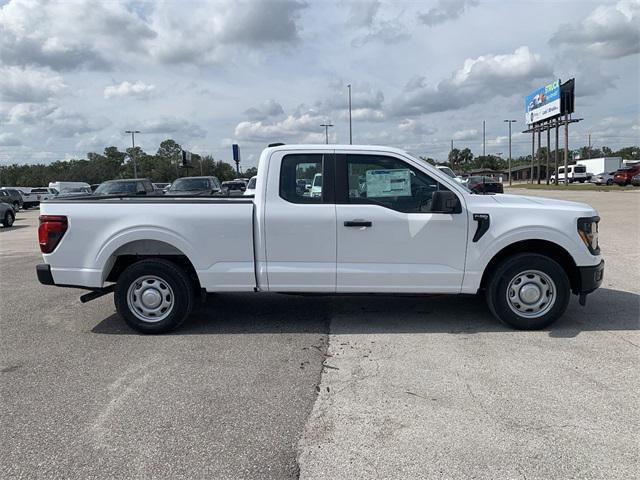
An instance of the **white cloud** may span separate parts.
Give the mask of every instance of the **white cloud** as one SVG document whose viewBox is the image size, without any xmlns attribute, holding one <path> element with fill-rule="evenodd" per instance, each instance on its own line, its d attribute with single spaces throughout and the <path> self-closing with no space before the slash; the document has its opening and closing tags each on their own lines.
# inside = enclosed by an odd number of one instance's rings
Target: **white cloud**
<svg viewBox="0 0 640 480">
<path fill-rule="evenodd" d="M 457 19 L 468 9 L 478 4 L 478 0 L 439 0 L 436 6 L 429 9 L 426 13 L 420 14 L 418 16 L 419 21 L 430 27 L 433 26 L 439 25 L 448 21 Z"/>
<path fill-rule="evenodd" d="M 272 99 L 267 100 L 257 107 L 252 107 L 245 111 L 245 113 L 251 121 L 266 120 L 267 118 L 284 114 L 283 107 L 279 103 Z"/>
<path fill-rule="evenodd" d="M 150 84 L 146 84 L 141 81 L 133 83 L 124 80 L 122 83 L 108 86 L 104 89 L 104 99 L 123 97 L 127 97 L 148 98 L 155 93 L 155 86 Z"/>
<path fill-rule="evenodd" d="M 453 141 L 462 141 L 473 140 L 478 138 L 478 129 L 466 129 L 464 130 L 457 130 L 452 136 Z"/>
<path fill-rule="evenodd" d="M 237 124 L 234 135 L 239 140 L 255 142 L 269 143 L 279 141 L 289 141 L 302 142 L 309 138 L 316 138 L 320 140 L 324 138 L 323 128 L 320 125 L 329 121 L 327 117 L 315 110 L 300 106 L 296 112 L 279 121 L 272 122 L 258 121 L 244 121 Z"/>
<path fill-rule="evenodd" d="M 453 72 L 449 78 L 441 81 L 434 87 L 430 87 L 422 80 L 413 79 L 399 98 L 394 102 L 394 113 L 404 116 L 440 112 L 459 109 L 475 103 L 485 103 L 497 96 L 508 96 L 525 91 L 532 85 L 534 80 L 552 78 L 553 71 L 550 65 L 543 61 L 541 55 L 531 52 L 528 47 L 524 46 L 515 50 L 514 54 L 485 55 L 465 60 L 463 67 Z"/>
<path fill-rule="evenodd" d="M 13 125 L 24 126 L 37 126 L 40 131 L 47 132 L 65 138 L 76 136 L 82 134 L 99 130 L 109 125 L 110 121 L 105 118 L 99 117 L 89 117 L 82 113 L 76 111 L 72 111 L 50 103 L 43 104 L 25 103 L 14 105 L 9 111 L 8 116 L 8 123 Z"/>
<path fill-rule="evenodd" d="M 296 0 L 255 1 L 237 0 L 219 0 L 215 2 L 190 3 L 188 9 L 181 3 L 163 3 L 154 10 L 151 19 L 151 24 L 158 37 L 152 44 L 150 52 L 159 61 L 170 64 L 178 64 L 205 65 L 219 62 L 232 47 L 247 47 L 251 49 L 263 49 L 275 44 L 291 44 L 299 41 L 299 29 L 298 22 L 300 11 L 307 7 L 306 3 Z"/>
<path fill-rule="evenodd" d="M 550 40 L 551 45 L 563 44 L 583 49 L 590 54 L 603 58 L 617 58 L 640 53 L 640 0 L 623 0 L 613 5 L 601 5 L 591 12 L 585 19 L 578 23 L 561 25 L 555 34 Z"/>
<path fill-rule="evenodd" d="M 0 133 L 0 146 L 18 146 L 22 145 L 22 141 L 17 138 L 13 133 Z"/>
<path fill-rule="evenodd" d="M 46 66 L 58 71 L 85 68 L 95 70 L 109 69 L 129 52 L 141 51 L 145 42 L 156 35 L 143 20 L 134 13 L 122 2 L 104 2 L 96 0 L 53 2 L 41 0 L 13 0 L 0 7 L 0 59 L 3 63 L 13 65 L 33 65 Z"/>
<path fill-rule="evenodd" d="M 0 99 L 9 102 L 41 102 L 45 101 L 59 93 L 65 89 L 66 85 L 61 77 L 45 69 L 25 68 L 14 66 L 5 66 L 0 68 Z"/>
<path fill-rule="evenodd" d="M 168 134 L 177 135 L 181 137 L 199 138 L 206 136 L 206 131 L 197 124 L 193 122 L 181 118 L 164 116 L 156 119 L 146 120 L 135 126 L 144 134 Z M 179 143 L 181 142 L 180 138 L 174 138 Z"/>
</svg>

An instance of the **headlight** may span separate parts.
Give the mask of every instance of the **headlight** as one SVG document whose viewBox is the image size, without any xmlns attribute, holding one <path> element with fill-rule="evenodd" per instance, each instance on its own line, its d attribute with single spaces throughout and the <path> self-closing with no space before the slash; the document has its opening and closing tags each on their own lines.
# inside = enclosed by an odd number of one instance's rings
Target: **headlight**
<svg viewBox="0 0 640 480">
<path fill-rule="evenodd" d="M 600 251 L 598 241 L 598 223 L 601 217 L 595 216 L 593 217 L 582 217 L 578 219 L 577 224 L 578 233 L 581 238 L 592 255 L 599 255 Z"/>
</svg>

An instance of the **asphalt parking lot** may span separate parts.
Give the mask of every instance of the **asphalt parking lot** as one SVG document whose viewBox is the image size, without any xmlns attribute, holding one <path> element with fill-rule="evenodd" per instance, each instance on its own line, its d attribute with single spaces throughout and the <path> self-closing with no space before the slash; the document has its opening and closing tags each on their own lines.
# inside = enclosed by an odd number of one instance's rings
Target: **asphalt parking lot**
<svg viewBox="0 0 640 480">
<path fill-rule="evenodd" d="M 0 230 L 1 432 L 1 478 L 320 478 L 527 478 L 632 478 L 640 471 L 638 373 L 640 354 L 640 225 L 637 220 L 640 192 L 515 192 L 583 201 L 600 210 L 600 240 L 607 267 L 602 288 L 590 296 L 584 309 L 574 297 L 565 316 L 548 330 L 537 332 L 510 331 L 490 316 L 482 300 L 472 296 L 403 296 L 305 297 L 278 295 L 228 294 L 212 296 L 178 332 L 162 336 L 140 336 L 126 327 L 115 314 L 111 295 L 82 306 L 78 290 L 40 286 L 35 278 L 35 266 L 40 260 L 36 236 L 37 211 L 20 212 L 14 228 Z"/>
</svg>

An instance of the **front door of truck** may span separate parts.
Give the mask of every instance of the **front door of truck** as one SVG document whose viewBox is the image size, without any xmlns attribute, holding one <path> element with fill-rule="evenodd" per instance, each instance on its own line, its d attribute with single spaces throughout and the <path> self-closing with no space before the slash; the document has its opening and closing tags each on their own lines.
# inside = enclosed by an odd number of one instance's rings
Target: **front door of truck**
<svg viewBox="0 0 640 480">
<path fill-rule="evenodd" d="M 467 215 L 463 206 L 461 213 L 432 213 L 431 200 L 434 192 L 448 188 L 405 159 L 387 153 L 336 153 L 337 292 L 426 292 L 459 293 L 463 279 L 467 237 Z"/>
<path fill-rule="evenodd" d="M 267 279 L 270 291 L 281 292 L 291 291 L 308 292 L 334 292 L 336 285 L 336 213 L 334 199 L 333 153 L 311 150 L 302 152 L 274 152 L 269 164 L 267 192 L 268 198 L 265 204 L 265 231 Z"/>
</svg>

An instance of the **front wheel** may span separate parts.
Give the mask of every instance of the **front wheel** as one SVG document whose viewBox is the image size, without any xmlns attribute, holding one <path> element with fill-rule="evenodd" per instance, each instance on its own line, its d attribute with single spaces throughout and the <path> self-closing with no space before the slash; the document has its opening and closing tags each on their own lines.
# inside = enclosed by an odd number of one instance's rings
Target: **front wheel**
<svg viewBox="0 0 640 480">
<path fill-rule="evenodd" d="M 524 253 L 512 256 L 503 261 L 493 273 L 486 290 L 486 298 L 490 311 L 502 322 L 515 328 L 525 330 L 535 330 L 547 327 L 561 316 L 567 308 L 570 296 L 570 283 L 567 275 L 563 268 L 551 258 L 538 254 L 528 254 Z"/>
<path fill-rule="evenodd" d="M 11 227 L 13 224 L 15 219 L 15 215 L 10 211 L 8 210 L 5 214 L 5 215 L 1 222 L 4 227 Z"/>
<path fill-rule="evenodd" d="M 130 327 L 142 333 L 164 333 L 179 327 L 189 315 L 193 307 L 193 283 L 183 268 L 169 261 L 162 259 L 149 259 L 139 261 L 131 265 L 122 272 L 116 284 L 114 298 L 116 309 Z"/>
</svg>

